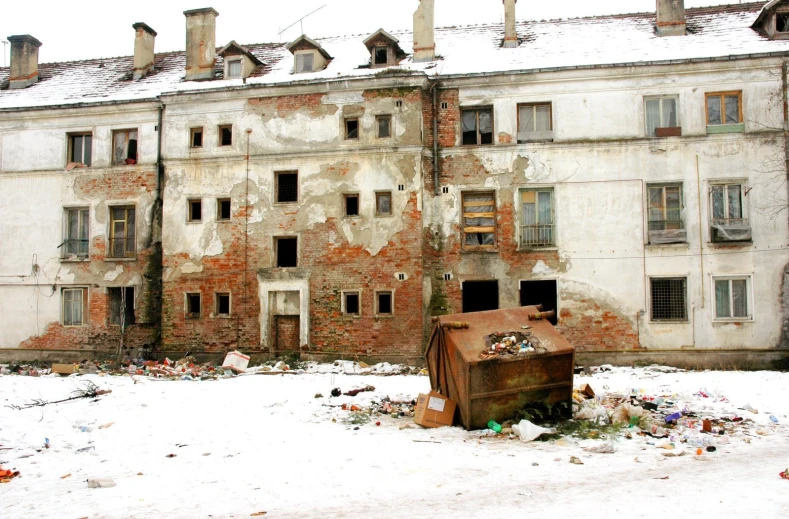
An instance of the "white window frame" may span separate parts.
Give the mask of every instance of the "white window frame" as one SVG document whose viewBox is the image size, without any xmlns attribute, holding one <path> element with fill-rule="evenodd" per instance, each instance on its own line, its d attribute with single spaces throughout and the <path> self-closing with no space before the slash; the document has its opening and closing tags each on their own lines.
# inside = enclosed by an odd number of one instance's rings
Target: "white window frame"
<svg viewBox="0 0 789 519">
<path fill-rule="evenodd" d="M 724 209 L 725 213 L 724 220 L 740 219 L 745 221 L 749 220 L 748 215 L 748 207 L 746 194 L 748 191 L 747 182 L 742 179 L 724 179 L 720 180 L 710 180 L 708 186 L 709 220 L 711 223 L 715 221 L 713 197 L 713 188 L 717 186 L 724 186 Z M 740 188 L 740 210 L 741 216 L 738 218 L 731 218 L 729 211 L 728 196 L 729 186 L 738 185 Z"/>
<path fill-rule="evenodd" d="M 517 199 L 516 205 L 518 212 L 519 229 L 518 238 L 521 250 L 526 250 L 538 248 L 540 249 L 556 247 L 556 220 L 555 197 L 555 189 L 551 186 L 544 186 L 540 187 L 529 187 L 519 188 L 516 193 Z M 551 229 L 551 236 L 550 243 L 542 244 L 524 242 L 523 238 L 524 228 L 526 227 L 525 220 L 525 215 L 523 211 L 523 194 L 527 192 L 535 193 L 535 220 L 537 222 L 534 226 L 550 225 Z M 546 193 L 550 193 L 551 202 L 551 220 L 550 224 L 543 224 L 538 221 L 539 215 L 539 206 L 537 201 L 539 200 L 539 193 Z"/>
<path fill-rule="evenodd" d="M 711 276 L 711 296 L 713 315 L 713 321 L 718 322 L 750 322 L 754 321 L 754 304 L 752 275 L 748 274 L 736 275 L 715 275 Z M 745 293 L 747 298 L 746 302 L 748 315 L 736 317 L 718 317 L 717 312 L 716 285 L 717 281 L 729 281 L 729 313 L 733 315 L 734 311 L 731 281 L 735 280 L 744 280 L 746 283 Z"/>
<path fill-rule="evenodd" d="M 244 71 L 243 62 L 243 58 L 228 58 L 225 62 L 225 79 L 239 79 L 243 78 Z M 238 75 L 231 75 L 231 67 L 234 65 L 238 65 Z"/>
<path fill-rule="evenodd" d="M 644 114 L 645 134 L 649 137 L 656 137 L 655 132 L 649 134 L 649 129 L 647 105 L 647 101 L 659 101 L 660 124 L 654 128 L 670 128 L 681 127 L 680 108 L 680 98 L 678 94 L 668 94 L 666 95 L 656 95 L 644 96 L 643 100 Z M 664 121 L 663 100 L 671 99 L 675 101 L 676 121 L 676 126 L 668 126 L 668 122 Z"/>
<path fill-rule="evenodd" d="M 70 286 L 61 288 L 61 322 L 64 327 L 78 327 L 87 326 L 87 322 L 89 303 L 89 294 L 88 287 L 78 286 Z M 65 315 L 66 313 L 66 292 L 80 292 L 81 297 L 80 297 L 82 312 L 81 319 L 78 324 L 72 323 L 66 323 Z"/>
<path fill-rule="evenodd" d="M 316 63 L 315 51 L 310 50 L 305 52 L 298 52 L 294 54 L 294 74 L 306 73 L 310 73 L 315 71 L 315 61 Z M 306 69 L 304 61 L 306 60 L 306 56 L 309 56 L 312 60 L 312 64 L 310 68 Z"/>
</svg>

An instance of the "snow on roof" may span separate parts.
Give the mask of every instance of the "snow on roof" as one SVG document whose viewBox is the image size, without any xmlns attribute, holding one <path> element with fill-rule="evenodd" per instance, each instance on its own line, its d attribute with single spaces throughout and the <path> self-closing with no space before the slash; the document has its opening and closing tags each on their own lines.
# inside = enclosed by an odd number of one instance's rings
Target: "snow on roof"
<svg viewBox="0 0 789 519">
<path fill-rule="evenodd" d="M 409 57 L 392 67 L 404 73 L 446 76 L 624 64 L 726 57 L 773 53 L 789 53 L 789 40 L 770 40 L 751 27 L 763 7 L 762 1 L 745 4 L 686 9 L 688 32 L 686 36 L 657 37 L 654 29 L 655 13 L 645 13 L 556 20 L 518 22 L 517 27 L 521 45 L 517 48 L 502 48 L 503 24 L 436 28 L 436 45 L 440 60 L 429 63 L 413 63 Z M 159 94 L 239 86 L 243 85 L 243 79 L 223 79 L 221 57 L 216 65 L 216 79 L 208 81 L 184 81 L 184 51 L 156 54 L 154 72 L 136 82 L 132 78 L 132 56 L 126 57 L 43 64 L 39 66 L 40 81 L 26 89 L 12 90 L 8 88 L 9 68 L 0 68 L 0 109 L 5 109 L 155 99 Z M 354 78 L 380 74 L 382 69 L 369 69 L 370 55 L 364 44 L 365 34 L 317 39 L 318 43 L 334 58 L 326 68 L 316 72 L 293 75 L 293 58 L 285 43 L 252 44 L 243 46 L 265 63 L 246 79 L 246 84 L 273 85 Z M 394 32 L 404 49 L 412 48 L 412 32 Z"/>
</svg>

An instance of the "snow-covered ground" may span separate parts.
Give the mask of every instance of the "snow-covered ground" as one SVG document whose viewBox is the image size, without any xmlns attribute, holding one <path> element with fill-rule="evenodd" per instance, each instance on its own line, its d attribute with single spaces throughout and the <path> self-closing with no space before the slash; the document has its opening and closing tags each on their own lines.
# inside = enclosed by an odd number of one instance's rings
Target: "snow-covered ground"
<svg viewBox="0 0 789 519">
<path fill-rule="evenodd" d="M 0 486 L 0 517 L 5 518 L 239 518 L 252 516 L 313 518 L 430 517 L 674 517 L 789 517 L 789 482 L 777 475 L 789 466 L 789 374 L 770 372 L 694 372 L 662 373 L 647 369 L 616 368 L 589 376 L 576 376 L 575 385 L 588 382 L 599 395 L 614 392 L 669 395 L 705 416 L 740 415 L 753 422 L 715 439 L 718 451 L 697 456 L 695 447 L 677 442 L 673 450 L 660 447 L 669 441 L 638 435 L 597 440 L 564 439 L 529 443 L 461 428 L 421 429 L 409 419 L 375 415 L 367 424 L 346 423 L 353 414 L 339 407 L 344 403 L 363 407 L 388 395 L 393 400 L 409 400 L 430 389 L 428 377 L 417 375 L 376 376 L 343 373 L 354 369 L 348 365 L 314 367 L 304 374 L 249 375 L 211 381 L 168 381 L 126 376 L 0 376 L 0 466 L 20 471 L 22 476 Z M 60 400 L 83 386 L 87 380 L 113 392 L 92 400 L 85 399 L 22 410 L 7 408 L 36 400 Z M 330 397 L 333 388 L 350 389 L 368 385 L 377 389 L 354 396 Z M 583 448 L 613 440 L 617 452 L 597 455 Z M 111 488 L 88 488 L 88 479 L 112 479 L 117 485 Z M 583 465 L 571 464 L 571 455 L 583 460 Z M 759 413 L 742 410 L 748 404 Z"/>
</svg>

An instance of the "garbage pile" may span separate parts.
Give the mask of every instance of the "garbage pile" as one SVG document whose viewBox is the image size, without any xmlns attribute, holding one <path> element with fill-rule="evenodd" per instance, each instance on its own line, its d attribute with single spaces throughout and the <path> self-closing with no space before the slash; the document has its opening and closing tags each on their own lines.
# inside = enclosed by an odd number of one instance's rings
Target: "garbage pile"
<svg viewBox="0 0 789 519">
<path fill-rule="evenodd" d="M 539 351 L 544 352 L 544 348 L 541 348 L 539 339 L 533 335 L 528 326 L 524 326 L 524 332 L 495 332 L 484 337 L 485 348 L 480 354 L 480 358 L 484 360 L 498 357 L 522 355 Z"/>
</svg>

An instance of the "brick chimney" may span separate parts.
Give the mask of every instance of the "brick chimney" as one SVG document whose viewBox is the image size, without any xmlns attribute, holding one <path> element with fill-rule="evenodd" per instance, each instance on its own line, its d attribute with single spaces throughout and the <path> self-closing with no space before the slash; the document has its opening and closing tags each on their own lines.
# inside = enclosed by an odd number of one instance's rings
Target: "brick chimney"
<svg viewBox="0 0 789 519">
<path fill-rule="evenodd" d="M 38 71 L 38 50 L 42 43 L 30 35 L 14 35 L 7 38 L 11 45 L 10 52 L 10 64 L 9 85 L 11 89 L 20 89 L 25 88 L 37 82 L 39 78 Z"/>
<path fill-rule="evenodd" d="M 503 0 L 505 11 L 505 36 L 503 46 L 506 48 L 513 48 L 518 47 L 518 38 L 516 26 L 516 12 L 515 5 L 518 0 Z"/>
<path fill-rule="evenodd" d="M 202 8 L 198 9 L 183 11 L 186 18 L 186 80 L 192 80 L 213 79 L 216 56 L 216 45 L 215 40 L 217 11 L 212 8 Z"/>
<path fill-rule="evenodd" d="M 134 60 L 133 65 L 133 79 L 136 80 L 140 79 L 149 73 L 154 67 L 154 45 L 157 32 L 145 23 L 139 22 L 132 25 L 135 30 Z"/>
<path fill-rule="evenodd" d="M 657 0 L 657 32 L 658 36 L 674 36 L 686 34 L 686 20 L 685 15 L 684 0 Z"/>
<path fill-rule="evenodd" d="M 434 0 L 420 0 L 420 4 L 413 16 L 413 49 L 414 53 L 413 58 L 413 62 L 426 62 L 433 61 L 435 57 L 434 22 Z"/>
</svg>

